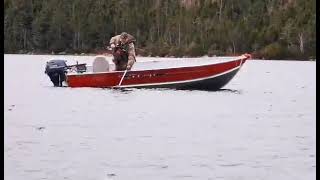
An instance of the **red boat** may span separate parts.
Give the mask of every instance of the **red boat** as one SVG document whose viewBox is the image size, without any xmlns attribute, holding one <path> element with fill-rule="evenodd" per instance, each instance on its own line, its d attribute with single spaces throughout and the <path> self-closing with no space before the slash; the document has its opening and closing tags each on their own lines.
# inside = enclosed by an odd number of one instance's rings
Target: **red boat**
<svg viewBox="0 0 320 180">
<path fill-rule="evenodd" d="M 131 70 L 127 71 L 112 71 L 112 63 L 110 63 L 103 57 L 97 57 L 94 61 L 92 67 L 84 65 L 75 65 L 76 72 L 66 72 L 66 82 L 69 87 L 85 87 L 108 88 L 164 88 L 187 89 L 212 90 L 218 90 L 228 83 L 235 75 L 247 60 L 251 57 L 249 53 L 244 55 L 232 57 L 192 58 L 165 60 L 138 62 L 135 63 Z M 82 71 L 78 72 L 80 68 Z"/>
</svg>

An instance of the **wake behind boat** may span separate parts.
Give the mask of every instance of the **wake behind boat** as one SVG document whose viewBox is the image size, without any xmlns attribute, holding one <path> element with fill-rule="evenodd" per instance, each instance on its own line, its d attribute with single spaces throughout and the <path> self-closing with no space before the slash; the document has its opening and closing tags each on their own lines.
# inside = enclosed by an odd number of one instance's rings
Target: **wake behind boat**
<svg viewBox="0 0 320 180">
<path fill-rule="evenodd" d="M 114 71 L 114 64 L 103 56 L 96 56 L 91 67 L 85 64 L 67 65 L 64 60 L 52 60 L 47 63 L 46 72 L 55 86 L 62 86 L 62 82 L 65 81 L 68 87 L 84 87 L 107 88 L 113 88 L 117 87 L 124 88 L 163 88 L 186 89 L 213 90 L 218 90 L 227 84 L 236 74 L 250 56 L 249 54 L 233 57 L 192 58 L 188 59 L 159 60 L 155 61 L 136 62 L 130 71 Z"/>
</svg>

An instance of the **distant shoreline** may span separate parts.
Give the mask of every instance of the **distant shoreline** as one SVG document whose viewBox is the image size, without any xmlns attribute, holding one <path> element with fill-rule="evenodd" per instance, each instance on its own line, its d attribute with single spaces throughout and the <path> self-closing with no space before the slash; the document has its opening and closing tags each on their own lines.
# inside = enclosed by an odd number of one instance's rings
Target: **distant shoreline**
<svg viewBox="0 0 320 180">
<path fill-rule="evenodd" d="M 6 53 L 3 55 L 43 55 L 62 56 L 97 56 L 101 55 L 109 57 L 112 57 L 112 54 L 108 53 L 79 53 L 81 54 L 75 53 L 63 53 L 65 52 L 59 53 L 38 53 L 34 53 L 28 52 L 30 53 Z M 173 56 L 162 56 L 164 57 L 158 56 L 147 56 L 139 55 L 138 53 L 137 57 L 143 57 L 162 58 L 193 58 L 212 57 L 223 57 L 223 56 L 222 54 L 221 56 L 214 55 L 212 56 L 207 55 L 201 56 L 185 56 L 181 57 Z M 316 61 L 316 59 L 280 59 L 268 59 L 258 58 L 253 56 L 252 59 L 255 60 L 270 60 L 289 61 Z M 242 54 L 236 55 L 224 55 L 224 56 L 225 56 L 238 56 Z"/>
</svg>

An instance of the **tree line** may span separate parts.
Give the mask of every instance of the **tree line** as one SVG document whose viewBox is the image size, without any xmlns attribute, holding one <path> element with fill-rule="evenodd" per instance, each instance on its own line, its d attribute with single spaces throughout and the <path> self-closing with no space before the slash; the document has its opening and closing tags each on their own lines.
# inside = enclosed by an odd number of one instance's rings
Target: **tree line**
<svg viewBox="0 0 320 180">
<path fill-rule="evenodd" d="M 207 55 L 211 56 L 234 55 L 248 52 L 258 58 L 273 59 L 316 59 L 316 0 L 46 0 L 4 0 L 4 53 L 57 53 L 61 52 L 72 53 L 94 53 L 103 52 L 111 37 L 122 32 L 127 32 L 136 37 L 137 54 L 145 56 L 170 56 L 181 57 L 186 56 L 191 57 Z"/>
</svg>

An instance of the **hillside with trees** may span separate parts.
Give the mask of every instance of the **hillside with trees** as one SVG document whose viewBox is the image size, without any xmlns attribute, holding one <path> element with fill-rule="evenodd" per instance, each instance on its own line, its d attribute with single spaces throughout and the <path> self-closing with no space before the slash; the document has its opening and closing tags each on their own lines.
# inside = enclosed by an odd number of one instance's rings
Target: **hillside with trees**
<svg viewBox="0 0 320 180">
<path fill-rule="evenodd" d="M 211 56 L 234 55 L 247 52 L 253 54 L 256 58 L 275 59 L 316 59 L 316 0 L 46 0 L 4 0 L 4 53 L 53 53 L 65 52 L 69 54 L 80 53 L 94 53 L 103 52 L 111 37 L 124 31 L 136 36 L 137 53 L 143 56 L 169 56 L 180 57 L 184 56 L 191 57 L 207 55 Z"/>
</svg>

